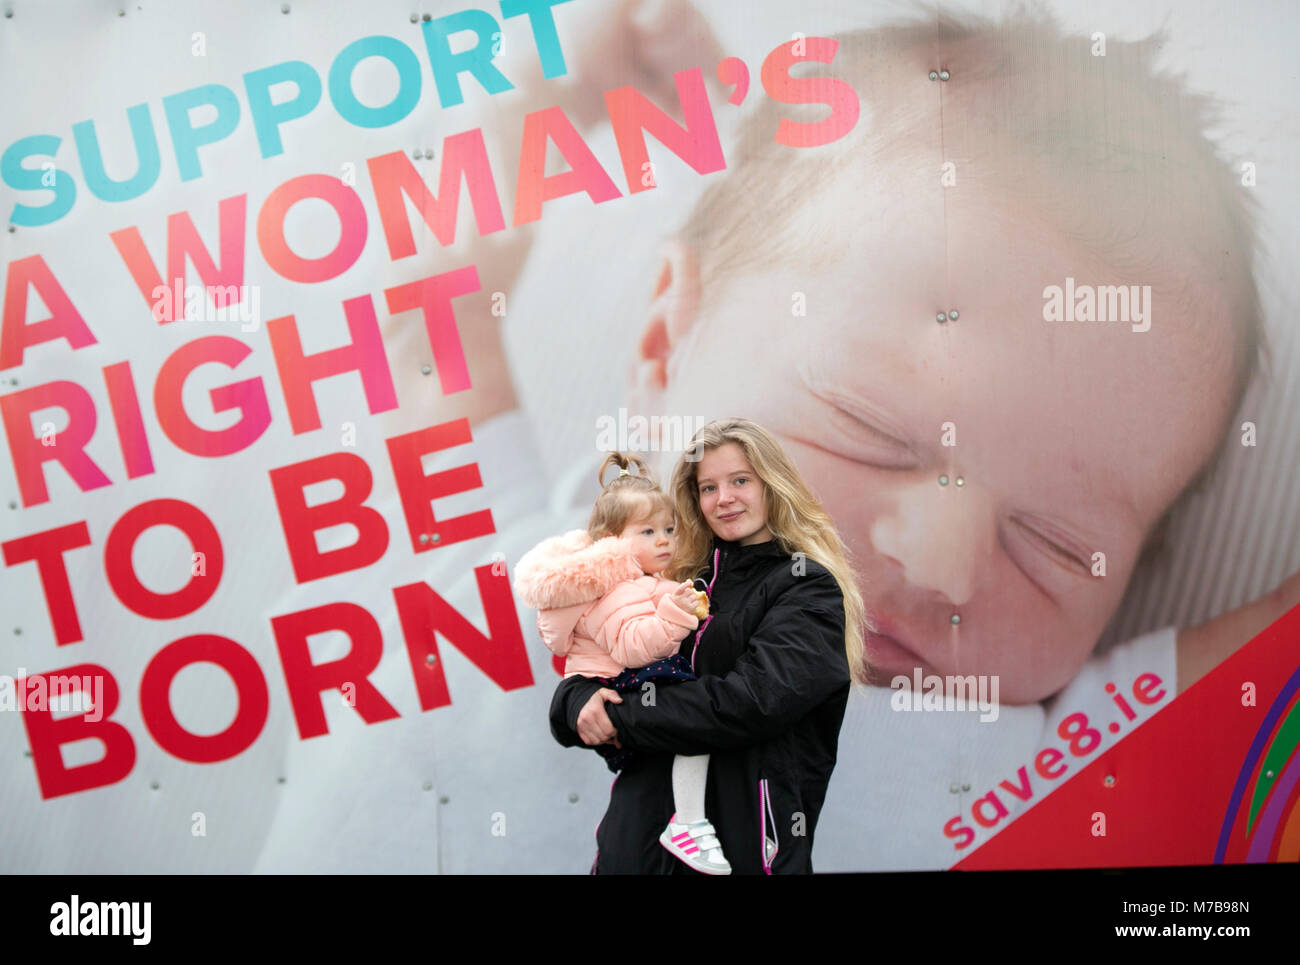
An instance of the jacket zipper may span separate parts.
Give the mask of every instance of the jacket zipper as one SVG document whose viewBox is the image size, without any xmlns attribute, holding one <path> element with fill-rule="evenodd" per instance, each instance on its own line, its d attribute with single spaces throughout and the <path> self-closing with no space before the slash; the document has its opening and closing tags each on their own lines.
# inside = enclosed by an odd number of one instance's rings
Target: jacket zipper
<svg viewBox="0 0 1300 965">
<path fill-rule="evenodd" d="M 765 874 L 772 875 L 772 865 L 779 850 L 779 838 L 777 834 L 775 818 L 772 813 L 770 792 L 766 778 L 760 778 L 759 783 L 760 832 L 760 857 Z M 770 858 L 767 851 L 767 826 L 770 817 L 772 828 L 772 849 Z"/>
<path fill-rule="evenodd" d="M 714 563 L 712 577 L 706 588 L 706 594 L 710 601 L 710 612 L 697 631 L 691 657 L 691 667 L 693 674 L 695 671 L 695 657 L 703 633 L 713 618 L 712 605 L 713 589 L 720 571 L 720 549 L 714 548 Z"/>
</svg>

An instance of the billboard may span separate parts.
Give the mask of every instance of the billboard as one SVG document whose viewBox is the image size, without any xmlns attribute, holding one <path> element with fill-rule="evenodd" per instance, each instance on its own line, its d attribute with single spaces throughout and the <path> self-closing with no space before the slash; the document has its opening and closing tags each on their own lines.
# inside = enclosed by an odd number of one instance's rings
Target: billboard
<svg viewBox="0 0 1300 965">
<path fill-rule="evenodd" d="M 0 746 L 4 746 L 2 870 L 13 872 L 586 872 L 611 786 L 601 759 L 554 742 L 546 713 L 561 671 L 511 587 L 512 567 L 541 539 L 586 526 L 606 449 L 641 452 L 665 481 L 692 433 L 709 420 L 740 415 L 773 432 L 836 523 L 877 626 L 870 679 L 855 682 L 812 855 L 819 872 L 1278 861 L 1300 859 L 1295 723 L 1300 553 L 1297 330 L 1291 319 L 1297 195 L 1287 175 L 1296 84 L 1285 43 L 1299 16 L 1290 4 L 1040 5 L 513 0 L 490 3 L 11 3 L 0 21 L 0 73 L 12 93 L 0 110 L 2 523 Z"/>
</svg>

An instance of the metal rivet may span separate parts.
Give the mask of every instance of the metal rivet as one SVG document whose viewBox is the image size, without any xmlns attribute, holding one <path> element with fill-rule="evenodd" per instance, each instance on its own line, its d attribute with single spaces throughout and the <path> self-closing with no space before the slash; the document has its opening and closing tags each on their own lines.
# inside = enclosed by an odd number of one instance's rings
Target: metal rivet
<svg viewBox="0 0 1300 965">
<path fill-rule="evenodd" d="M 433 784 L 429 781 L 425 781 L 422 788 L 426 791 L 431 791 L 433 788 Z"/>
<path fill-rule="evenodd" d="M 123 9 L 119 9 L 118 14 L 119 17 L 124 17 L 125 15 L 125 10 Z"/>
<path fill-rule="evenodd" d="M 281 12 L 284 14 L 288 14 L 290 11 L 290 5 L 287 3 L 281 5 Z"/>
<path fill-rule="evenodd" d="M 931 70 L 929 73 L 929 80 L 933 81 L 937 80 L 939 76 L 936 71 Z"/>
<path fill-rule="evenodd" d="M 1267 770 L 1265 776 L 1271 780 L 1274 776 L 1274 770 Z"/>
<path fill-rule="evenodd" d="M 283 775 L 277 778 L 278 782 L 278 783 L 282 784 L 286 783 L 286 779 Z"/>
<path fill-rule="evenodd" d="M 33 753 L 29 750 L 24 750 L 24 756 L 27 757 L 31 757 Z"/>
<path fill-rule="evenodd" d="M 953 309 L 955 310 L 951 310 L 947 313 L 950 320 L 958 320 L 959 316 L 958 310 Z"/>
<path fill-rule="evenodd" d="M 941 486 L 948 486 L 949 478 L 945 473 L 939 477 L 938 481 Z"/>
<path fill-rule="evenodd" d="M 10 381 L 12 385 L 16 386 L 20 383 L 17 377 L 13 377 Z"/>
<path fill-rule="evenodd" d="M 422 19 L 426 22 L 431 21 L 431 14 L 427 13 L 424 13 Z"/>
<path fill-rule="evenodd" d="M 579 796 L 576 792 L 574 793 L 570 793 L 568 798 L 570 803 L 575 803 L 579 800 Z"/>
<path fill-rule="evenodd" d="M 10 509 L 16 509 L 17 505 L 15 501 L 10 501 L 8 505 Z"/>
<path fill-rule="evenodd" d="M 1115 783 L 1115 779 L 1113 775 L 1107 775 L 1104 779 L 1103 783 L 1108 787 L 1112 787 Z"/>
<path fill-rule="evenodd" d="M 958 476 L 955 481 L 955 484 L 959 487 L 964 486 L 964 477 Z"/>
<path fill-rule="evenodd" d="M 431 367 L 426 364 L 421 367 L 422 374 L 427 375 L 431 374 Z"/>
<path fill-rule="evenodd" d="M 946 314 L 941 312 L 936 317 L 937 322 L 942 323 L 946 322 L 948 318 Z"/>
<path fill-rule="evenodd" d="M 963 792 L 969 792 L 972 786 L 968 783 L 963 783 L 962 788 Z"/>
<path fill-rule="evenodd" d="M 419 23 L 419 15 L 413 12 L 410 16 L 410 23 Z"/>
<path fill-rule="evenodd" d="M 15 627 L 13 631 L 15 635 L 20 635 L 22 631 L 21 632 L 21 627 Z"/>
<path fill-rule="evenodd" d="M 948 81 L 950 78 L 950 73 L 946 70 L 941 70 L 939 73 L 939 79 L 942 81 Z"/>
<path fill-rule="evenodd" d="M 425 533 L 421 533 L 418 540 L 422 543 L 428 543 L 429 539 L 429 535 Z"/>
<path fill-rule="evenodd" d="M 16 231 L 16 226 L 9 224 L 8 229 L 9 233 L 15 233 Z"/>
<path fill-rule="evenodd" d="M 961 618 L 959 614 L 954 613 L 950 618 L 950 623 L 955 626 L 960 624 Z"/>
<path fill-rule="evenodd" d="M 439 542 L 441 538 L 439 533 L 435 533 L 431 535 L 434 542 Z"/>
<path fill-rule="evenodd" d="M 157 790 L 160 786 L 158 781 L 154 781 L 150 783 L 152 789 Z"/>
<path fill-rule="evenodd" d="M 955 794 L 959 792 L 959 785 L 953 782 L 950 786 L 950 793 Z"/>
<path fill-rule="evenodd" d="M 441 804 L 445 804 L 449 803 L 449 797 L 445 795 L 442 795 L 439 800 Z"/>
<path fill-rule="evenodd" d="M 417 160 L 422 158 L 422 150 L 416 150 L 412 152 L 412 157 Z"/>
<path fill-rule="evenodd" d="M 431 665 L 435 663 L 437 658 L 435 654 L 429 653 L 431 654 L 427 654 L 425 659 L 427 664 Z"/>
</svg>

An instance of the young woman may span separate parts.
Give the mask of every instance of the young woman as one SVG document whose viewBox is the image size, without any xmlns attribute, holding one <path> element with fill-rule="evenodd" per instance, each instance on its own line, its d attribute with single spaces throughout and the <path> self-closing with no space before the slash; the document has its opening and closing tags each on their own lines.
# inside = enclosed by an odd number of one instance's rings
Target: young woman
<svg viewBox="0 0 1300 965">
<path fill-rule="evenodd" d="M 711 754 L 705 806 L 735 873 L 810 873 L 813 836 L 836 757 L 838 736 L 851 682 L 863 669 L 863 606 L 845 549 L 830 520 L 773 437 L 746 419 L 711 422 L 698 432 L 673 473 L 672 492 L 677 509 L 679 550 L 672 577 L 706 579 L 711 615 L 680 647 L 700 679 L 623 696 L 587 678 L 571 677 L 560 683 L 550 708 L 552 733 L 564 746 L 612 744 L 641 752 L 613 783 L 609 807 L 598 828 L 594 873 L 691 873 L 661 844 L 660 833 L 673 813 L 672 755 Z"/>
</svg>

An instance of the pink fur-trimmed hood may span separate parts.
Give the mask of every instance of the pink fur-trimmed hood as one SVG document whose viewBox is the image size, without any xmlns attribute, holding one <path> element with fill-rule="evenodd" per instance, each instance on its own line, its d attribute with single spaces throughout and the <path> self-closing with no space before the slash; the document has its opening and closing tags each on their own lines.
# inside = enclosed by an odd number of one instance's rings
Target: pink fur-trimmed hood
<svg viewBox="0 0 1300 965">
<path fill-rule="evenodd" d="M 631 541 L 609 536 L 593 542 L 586 530 L 572 530 L 562 535 L 544 540 L 522 557 L 515 569 L 514 587 L 525 605 L 537 610 L 555 609 L 598 600 L 622 581 L 636 579 L 644 575 L 633 554 Z"/>
</svg>

